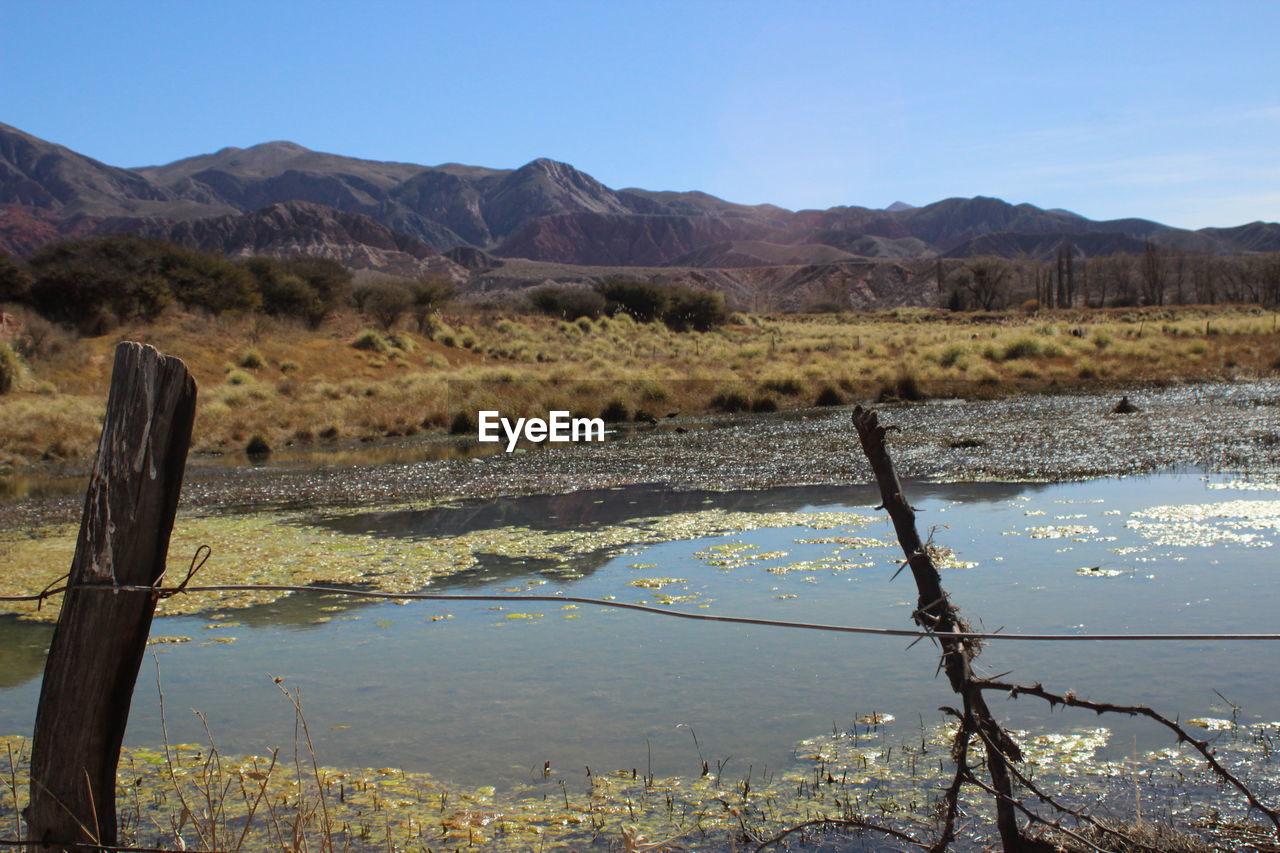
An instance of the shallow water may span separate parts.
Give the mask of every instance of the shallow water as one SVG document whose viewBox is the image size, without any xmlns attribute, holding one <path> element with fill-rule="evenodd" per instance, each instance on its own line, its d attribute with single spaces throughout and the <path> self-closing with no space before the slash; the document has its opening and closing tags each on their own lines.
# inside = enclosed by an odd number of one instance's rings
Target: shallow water
<svg viewBox="0 0 1280 853">
<path fill-rule="evenodd" d="M 189 643 L 155 645 L 172 741 L 202 740 L 192 708 L 204 713 L 224 754 L 257 752 L 293 741 L 293 712 L 270 681 L 274 675 L 300 690 L 320 758 L 331 765 L 404 767 L 466 784 L 513 784 L 541 777 L 543 768 L 696 774 L 703 757 L 739 773 L 792 766 L 795 744 L 872 712 L 892 714 L 900 731 L 938 722 L 937 706 L 954 702 L 929 644 L 889 638 L 695 622 L 632 612 L 542 603 L 414 602 L 405 606 L 296 594 L 274 604 L 217 615 L 157 619 L 152 636 L 190 637 Z M 1226 476 L 1183 473 L 1060 484 L 906 484 L 922 526 L 964 566 L 944 571 L 944 583 L 964 613 L 994 631 L 1047 633 L 1277 632 L 1274 540 L 1280 539 L 1280 491 L 1229 488 Z M 327 528 L 392 537 L 430 537 L 509 526 L 581 532 L 574 556 L 561 562 L 495 555 L 430 589 L 489 593 L 522 591 L 648 602 L 694 612 L 881 627 L 909 628 L 914 590 L 906 573 L 891 581 L 900 557 L 870 488 L 792 487 L 757 491 L 691 492 L 629 487 L 320 519 Z M 1022 643 L 990 643 L 979 662 L 992 673 L 1108 701 L 1149 703 L 1173 717 L 1231 716 L 1215 689 L 1243 709 L 1243 720 L 1280 720 L 1280 686 L 1273 677 L 1274 643 Z M 671 524 L 709 510 L 761 513 L 849 513 L 821 526 L 777 526 L 591 552 L 591 532 L 643 518 Z M 29 733 L 50 627 L 0 620 L 0 732 Z M 1091 715 L 1054 713 L 1024 699 L 992 705 L 1013 727 L 1066 729 L 1099 724 Z M 148 661 L 137 688 L 127 741 L 154 746 L 160 738 L 155 672 Z M 1150 727 L 1111 720 L 1113 750 L 1160 748 L 1169 738 Z M 1227 504 L 1219 513 L 1187 510 L 1140 515 L 1156 506 Z"/>
</svg>

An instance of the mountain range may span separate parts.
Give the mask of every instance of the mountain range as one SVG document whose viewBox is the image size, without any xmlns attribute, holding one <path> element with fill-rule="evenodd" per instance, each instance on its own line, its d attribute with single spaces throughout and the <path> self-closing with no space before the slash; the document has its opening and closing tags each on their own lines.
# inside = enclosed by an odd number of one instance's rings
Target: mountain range
<svg viewBox="0 0 1280 853">
<path fill-rule="evenodd" d="M 1199 254 L 1280 251 L 1280 224 L 1257 222 L 1232 228 L 1179 229 L 1140 218 L 1096 221 L 1065 211 L 983 197 L 948 199 L 918 207 L 898 202 L 885 209 L 850 206 L 794 211 L 771 205 L 738 205 L 705 193 L 612 189 L 569 164 L 540 158 L 513 170 L 451 164 L 433 166 L 365 160 L 314 151 L 289 142 L 270 142 L 243 149 L 231 147 L 158 166 L 120 169 L 0 123 L 0 250 L 23 256 L 57 238 L 122 232 L 154 236 L 232 255 L 259 253 L 328 255 L 354 268 L 407 276 L 431 270 L 469 279 L 512 258 L 555 264 L 717 271 L 722 276 L 753 268 L 795 268 L 991 254 L 1051 259 L 1065 240 L 1078 256 L 1142 251 L 1146 241 Z"/>
</svg>

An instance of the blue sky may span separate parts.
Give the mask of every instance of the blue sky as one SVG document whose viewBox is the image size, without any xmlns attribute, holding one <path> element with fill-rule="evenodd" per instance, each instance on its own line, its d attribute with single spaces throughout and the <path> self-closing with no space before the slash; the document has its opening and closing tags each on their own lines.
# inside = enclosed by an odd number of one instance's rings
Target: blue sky
<svg viewBox="0 0 1280 853">
<path fill-rule="evenodd" d="M 427 2 L 35 2 L 7 0 L 0 32 L 0 120 L 116 166 L 150 165 L 234 145 L 286 139 L 320 150 L 374 159 L 516 167 L 541 155 L 569 162 L 611 186 L 706 191 L 734 201 L 799 208 L 851 204 L 881 207 L 899 199 L 918 205 L 952 196 L 988 195 L 1105 218 L 1139 216 L 1190 228 L 1280 219 L 1280 2 L 939 3 L 925 2 Z"/>
</svg>

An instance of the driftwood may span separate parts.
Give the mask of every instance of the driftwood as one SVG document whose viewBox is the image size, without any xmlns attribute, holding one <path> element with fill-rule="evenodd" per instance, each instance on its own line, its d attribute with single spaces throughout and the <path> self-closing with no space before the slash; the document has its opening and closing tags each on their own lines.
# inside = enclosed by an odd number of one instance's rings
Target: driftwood
<svg viewBox="0 0 1280 853">
<path fill-rule="evenodd" d="M 28 839 L 34 852 L 76 844 L 114 845 L 117 839 L 115 797 L 117 763 L 137 674 L 144 654 L 156 602 L 155 593 L 118 588 L 156 586 L 163 573 L 190 440 L 196 397 L 195 384 L 182 361 L 135 342 L 117 346 L 105 421 L 85 500 L 81 528 L 60 615 L 46 663 L 32 746 Z"/>
</svg>

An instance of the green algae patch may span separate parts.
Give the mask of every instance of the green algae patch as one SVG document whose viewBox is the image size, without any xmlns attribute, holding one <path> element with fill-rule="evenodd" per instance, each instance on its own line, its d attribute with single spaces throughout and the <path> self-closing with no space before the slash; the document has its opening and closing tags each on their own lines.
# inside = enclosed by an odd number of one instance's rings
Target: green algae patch
<svg viewBox="0 0 1280 853">
<path fill-rule="evenodd" d="M 711 509 L 672 515 L 642 518 L 589 530 L 549 531 L 513 526 L 431 538 L 403 538 L 341 532 L 323 524 L 323 520 L 305 512 L 274 512 L 235 514 L 183 513 L 175 525 L 164 586 L 176 586 L 186 574 L 193 556 L 202 545 L 212 551 L 193 585 L 344 585 L 395 593 L 418 592 L 445 578 L 476 567 L 483 555 L 555 564 L 539 571 L 563 580 L 581 577 L 573 559 L 595 554 L 618 556 L 628 548 L 775 527 L 804 527 L 815 530 L 862 527 L 873 520 L 871 516 L 847 512 L 733 512 Z M 78 527 L 66 524 L 33 529 L 0 531 L 0 595 L 32 595 L 56 580 L 71 565 Z M 280 590 L 254 590 L 178 595 L 159 601 L 156 615 L 177 615 L 270 603 L 290 593 Z M 35 602 L 4 602 L 0 609 L 30 620 L 52 621 L 57 619 L 59 599 L 53 596 L 38 607 Z M 760 555 L 760 559 L 775 559 L 781 552 Z"/>
<path fill-rule="evenodd" d="M 627 585 L 644 589 L 653 590 L 658 590 L 662 589 L 666 586 L 679 583 L 688 583 L 687 579 L 682 578 L 662 577 L 656 577 L 652 578 L 639 578 L 628 582 Z"/>
<path fill-rule="evenodd" d="M 1043 525 L 1025 528 L 1027 533 L 1032 539 L 1070 539 L 1074 541 L 1088 541 L 1084 537 L 1096 536 L 1099 532 L 1098 528 L 1090 525 Z"/>
</svg>

